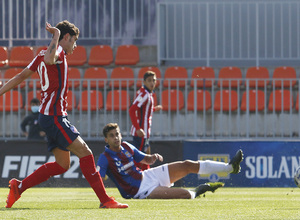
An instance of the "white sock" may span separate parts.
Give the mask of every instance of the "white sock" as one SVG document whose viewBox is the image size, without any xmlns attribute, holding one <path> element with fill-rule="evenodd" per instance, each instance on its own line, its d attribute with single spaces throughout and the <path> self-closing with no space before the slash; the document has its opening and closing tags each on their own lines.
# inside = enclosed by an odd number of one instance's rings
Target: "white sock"
<svg viewBox="0 0 300 220">
<path fill-rule="evenodd" d="M 191 195 L 191 199 L 195 199 L 196 193 L 196 192 L 189 190 L 188 191 Z"/>
<path fill-rule="evenodd" d="M 208 174 L 224 172 L 231 173 L 233 170 L 233 166 L 227 163 L 215 161 L 208 160 L 202 161 L 199 160 L 200 167 L 198 173 L 199 174 Z"/>
</svg>

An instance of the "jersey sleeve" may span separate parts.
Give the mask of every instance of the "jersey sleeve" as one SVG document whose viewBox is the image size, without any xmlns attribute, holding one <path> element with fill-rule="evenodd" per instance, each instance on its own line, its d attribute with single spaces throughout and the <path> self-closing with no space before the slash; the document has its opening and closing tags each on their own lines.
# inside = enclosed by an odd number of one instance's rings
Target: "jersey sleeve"
<svg viewBox="0 0 300 220">
<path fill-rule="evenodd" d="M 139 111 L 146 101 L 147 100 L 147 96 L 146 94 L 141 92 L 135 99 L 129 110 L 129 114 L 131 119 L 131 121 L 133 125 L 136 129 L 136 130 L 140 129 L 140 126 L 138 122 L 139 119 L 136 113 L 138 111 Z"/>
<path fill-rule="evenodd" d="M 97 167 L 96 167 L 98 172 L 99 172 L 101 177 L 105 177 L 107 171 L 108 165 L 108 161 L 104 154 L 102 153 L 99 158 L 97 162 Z"/>
</svg>

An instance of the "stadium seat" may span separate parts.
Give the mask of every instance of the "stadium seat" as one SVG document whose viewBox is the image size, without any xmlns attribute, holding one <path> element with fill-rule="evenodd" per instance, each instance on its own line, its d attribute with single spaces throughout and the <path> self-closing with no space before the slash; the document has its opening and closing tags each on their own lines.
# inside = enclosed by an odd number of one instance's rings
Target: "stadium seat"
<svg viewBox="0 0 300 220">
<path fill-rule="evenodd" d="M 92 90 L 89 91 L 87 90 L 83 91 L 82 90 L 79 101 L 77 108 L 78 110 L 87 111 L 89 110 L 89 106 L 91 111 L 95 111 L 103 108 L 103 96 L 101 92 L 102 91 Z"/>
<path fill-rule="evenodd" d="M 131 103 L 130 102 L 130 97 L 126 90 L 112 90 L 108 92 L 106 102 L 106 110 L 111 111 L 111 110 L 118 111 L 124 111 L 128 109 Z"/>
<path fill-rule="evenodd" d="M 91 50 L 88 62 L 89 65 L 108 65 L 112 63 L 113 61 L 113 53 L 112 48 L 108 45 L 96 45 L 92 47 Z"/>
<path fill-rule="evenodd" d="M 231 67 L 231 66 L 229 67 L 225 67 L 221 68 L 219 74 L 218 79 L 219 77 L 218 83 L 218 87 L 227 87 L 236 88 L 242 84 L 242 73 L 240 68 L 236 67 Z M 236 79 L 238 80 L 233 80 Z M 229 80 L 226 80 L 227 79 Z"/>
<path fill-rule="evenodd" d="M 115 64 L 118 65 L 136 65 L 139 61 L 139 51 L 137 46 L 133 45 L 122 45 L 118 46 L 115 59 Z"/>
<path fill-rule="evenodd" d="M 283 67 L 278 67 L 274 69 L 273 76 L 273 80 L 272 84 L 273 86 L 275 82 L 275 87 L 282 87 L 282 81 L 283 81 L 283 87 L 286 88 L 292 86 L 292 87 L 295 86 L 296 82 L 296 72 L 294 68 L 293 67 L 281 66 Z M 284 79 L 286 79 L 286 80 L 282 80 Z"/>
<path fill-rule="evenodd" d="M 276 111 L 290 111 L 293 107 L 293 98 L 292 94 L 289 90 L 281 89 L 277 90 L 275 90 L 271 92 L 269 99 L 268 110 L 271 111 L 275 110 Z"/>
<path fill-rule="evenodd" d="M 40 100 L 41 98 L 41 90 L 38 90 L 34 91 L 33 90 L 29 91 L 29 92 L 25 94 L 25 98 L 26 102 L 25 105 L 25 109 L 30 110 L 30 101 L 34 98 L 36 98 Z"/>
<path fill-rule="evenodd" d="M 206 90 L 202 90 L 198 89 L 199 90 L 196 90 L 196 98 L 197 102 L 196 109 L 197 111 L 201 111 L 210 109 L 212 107 L 211 96 L 210 92 Z M 196 110 L 195 109 L 195 91 L 193 90 L 191 90 L 188 94 L 187 106 L 187 110 L 192 111 Z M 204 100 L 205 97 L 205 102 Z"/>
<path fill-rule="evenodd" d="M 81 75 L 79 70 L 80 69 L 76 68 L 69 67 L 68 70 L 69 88 L 73 89 L 77 88 L 80 84 Z"/>
<path fill-rule="evenodd" d="M 70 90 L 68 92 L 67 99 L 67 103 L 68 103 L 67 107 L 67 111 L 71 111 L 76 108 L 76 103 L 77 105 L 76 98 L 76 97 L 74 93 Z"/>
<path fill-rule="evenodd" d="M 211 88 L 215 81 L 215 76 L 214 69 L 211 67 L 195 67 L 192 72 L 191 81 L 190 86 L 193 88 L 196 83 L 197 88 L 202 88 L 204 87 Z"/>
<path fill-rule="evenodd" d="M 17 111 L 23 107 L 23 101 L 22 94 L 19 92 L 15 90 L 11 90 L 7 92 L 4 95 L 0 96 L 0 111 Z"/>
<path fill-rule="evenodd" d="M 178 88 L 183 88 L 186 86 L 186 82 L 188 78 L 187 70 L 183 67 L 173 66 L 172 67 L 168 67 L 165 72 L 163 86 L 166 88 L 170 87 L 169 86 L 169 84 L 171 88 L 177 88 L 178 85 Z M 176 80 L 178 79 L 183 79 L 181 80 Z"/>
<path fill-rule="evenodd" d="M 17 47 L 13 47 L 10 52 L 9 63 L 8 61 L 9 66 L 14 67 L 20 67 L 20 66 L 24 67 L 28 65 L 33 59 L 34 57 L 33 48 L 28 46 L 15 46 Z"/>
<path fill-rule="evenodd" d="M 36 49 L 36 53 L 34 54 L 38 55 L 41 50 L 47 50 L 47 46 L 43 45 L 45 46 L 41 46 Z"/>
<path fill-rule="evenodd" d="M 87 56 L 85 47 L 81 46 L 77 46 L 73 52 L 73 54 L 67 55 L 67 62 L 69 66 L 81 66 L 85 64 L 87 60 Z"/>
<path fill-rule="evenodd" d="M 248 67 L 246 74 L 246 78 L 249 82 L 249 87 L 254 88 L 263 88 L 268 85 L 270 81 L 269 78 L 269 72 L 267 68 L 265 67 L 250 67 L 249 69 Z M 246 82 L 245 83 L 247 86 Z"/>
<path fill-rule="evenodd" d="M 109 86 L 115 88 L 127 88 L 127 86 L 130 87 L 134 85 L 134 73 L 132 68 L 128 67 L 117 67 L 113 69 L 111 75 L 111 80 Z"/>
<path fill-rule="evenodd" d="M 39 75 L 36 71 L 35 73 L 33 73 L 29 79 L 30 79 L 29 82 L 29 88 L 34 88 L 34 84 L 36 85 L 36 89 L 40 89 L 41 87 Z"/>
<path fill-rule="evenodd" d="M 8 54 L 7 49 L 6 47 L 0 46 L 0 67 L 2 67 L 6 65 L 7 65 L 8 61 Z"/>
<path fill-rule="evenodd" d="M 105 85 L 107 81 L 107 73 L 105 68 L 99 67 L 91 67 L 87 69 L 86 68 L 83 79 L 83 85 L 82 83 L 83 88 L 88 88 L 88 81 L 90 84 L 90 88 L 104 88 Z"/>
<path fill-rule="evenodd" d="M 3 79 L 7 82 L 8 80 L 12 78 L 23 70 L 22 68 L 10 68 L 5 71 Z M 19 84 L 20 88 L 24 88 L 26 84 L 26 81 L 24 81 Z"/>
<path fill-rule="evenodd" d="M 161 74 L 160 69 L 157 67 L 142 67 L 139 71 L 138 75 L 137 84 L 136 84 L 138 88 L 142 86 L 143 82 L 143 79 L 145 72 L 150 71 L 152 71 L 156 73 L 157 83 L 156 82 L 156 87 L 157 89 L 160 84 L 161 76 Z"/>
<path fill-rule="evenodd" d="M 260 90 L 258 90 L 252 89 L 254 90 L 249 90 L 249 111 L 260 111 L 264 110 L 265 106 L 265 95 L 264 91 Z M 242 97 L 241 106 L 241 110 L 243 111 L 247 111 L 247 92 L 244 92 Z"/>
<path fill-rule="evenodd" d="M 217 91 L 215 95 L 214 108 L 214 110 L 219 111 L 223 110 L 224 111 L 234 111 L 238 109 L 238 96 L 236 91 L 232 90 L 223 90 L 221 91 Z"/>
<path fill-rule="evenodd" d="M 182 91 L 175 89 L 168 89 L 161 92 L 161 104 L 163 107 L 162 111 L 168 111 L 169 109 L 172 111 L 180 110 L 183 109 L 184 105 L 184 97 Z"/>
</svg>

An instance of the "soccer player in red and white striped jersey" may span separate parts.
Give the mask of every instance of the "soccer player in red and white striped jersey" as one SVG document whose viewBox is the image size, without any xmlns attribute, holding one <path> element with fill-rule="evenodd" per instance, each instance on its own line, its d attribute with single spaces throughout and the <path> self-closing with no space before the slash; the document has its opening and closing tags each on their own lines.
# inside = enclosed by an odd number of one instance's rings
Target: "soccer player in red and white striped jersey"
<svg viewBox="0 0 300 220">
<path fill-rule="evenodd" d="M 40 52 L 26 68 L 6 83 L 0 90 L 0 96 L 12 89 L 23 81 L 31 76 L 34 72 L 38 72 L 40 78 L 42 93 L 39 110 L 39 124 L 46 133 L 48 141 L 48 150 L 54 154 L 56 161 L 46 163 L 40 167 L 22 181 L 15 179 L 10 179 L 10 190 L 6 203 L 6 208 L 11 208 L 25 190 L 41 183 L 53 176 L 61 174 L 67 171 L 70 166 L 70 151 L 79 157 L 80 167 L 82 172 L 101 202 L 100 208 L 128 208 L 127 204 L 118 203 L 114 198 L 107 195 L 101 178 L 96 169 L 93 155 L 88 146 L 80 136 L 76 128 L 68 121 L 66 107 L 67 109 L 68 77 L 68 67 L 66 57 L 67 54 L 72 54 L 76 46 L 76 42 L 79 35 L 79 29 L 73 24 L 65 20 L 57 24 L 55 28 L 46 22 L 46 30 L 53 35 L 52 39 L 48 48 Z"/>
<path fill-rule="evenodd" d="M 156 80 L 156 76 L 155 72 L 151 71 L 147 71 L 144 75 L 143 87 L 140 88 L 137 92 L 137 96 L 130 107 L 129 112 L 132 124 L 131 130 L 131 134 L 133 137 L 133 145 L 143 152 L 150 154 L 151 151 L 149 141 L 151 130 L 152 119 L 153 111 L 157 111 L 162 109 L 161 105 L 154 106 L 153 93 L 154 88 L 155 90 Z M 141 164 L 136 164 L 140 169 L 144 170 L 149 168 L 149 165 Z"/>
</svg>

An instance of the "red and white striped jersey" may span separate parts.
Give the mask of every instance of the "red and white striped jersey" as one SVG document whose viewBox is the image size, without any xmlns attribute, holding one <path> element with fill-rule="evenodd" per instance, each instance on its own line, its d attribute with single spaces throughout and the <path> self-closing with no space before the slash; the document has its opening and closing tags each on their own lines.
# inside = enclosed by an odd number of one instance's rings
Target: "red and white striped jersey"
<svg viewBox="0 0 300 220">
<path fill-rule="evenodd" d="M 153 94 L 143 87 L 137 91 L 137 96 L 129 110 L 130 117 L 132 122 L 131 133 L 132 136 L 137 136 L 136 131 L 137 130 L 141 128 L 143 129 L 145 133 L 145 137 L 143 138 L 149 138 L 150 136 L 151 131 L 152 117 L 154 109 L 154 105 Z"/>
<path fill-rule="evenodd" d="M 37 71 L 39 75 L 41 84 L 41 103 L 39 108 L 39 112 L 45 115 L 49 115 L 66 116 L 67 114 L 66 108 L 67 108 L 68 79 L 68 65 L 67 65 L 65 53 L 62 47 L 59 45 L 56 51 L 58 58 L 55 64 L 51 65 L 47 65 L 44 61 L 44 56 L 47 50 L 42 50 L 33 60 L 27 67 L 29 69 L 33 71 Z"/>
</svg>

